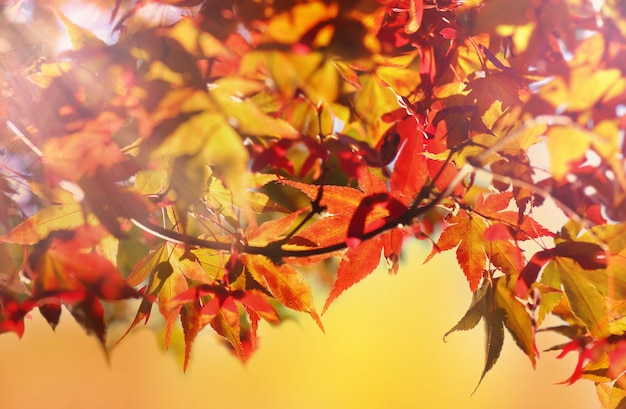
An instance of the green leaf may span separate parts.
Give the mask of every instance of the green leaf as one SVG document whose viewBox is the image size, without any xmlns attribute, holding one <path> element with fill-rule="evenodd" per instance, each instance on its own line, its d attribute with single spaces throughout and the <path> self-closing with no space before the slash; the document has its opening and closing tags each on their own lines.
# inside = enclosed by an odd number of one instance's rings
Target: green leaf
<svg viewBox="0 0 626 409">
<path fill-rule="evenodd" d="M 502 349 L 504 338 L 504 329 L 503 322 L 505 312 L 501 309 L 489 309 L 484 321 L 485 325 L 485 365 L 475 390 L 473 391 L 475 392 L 487 373 L 496 363 L 500 355 Z"/>
<path fill-rule="evenodd" d="M 611 389 L 609 397 L 609 409 L 626 409 L 626 391 L 623 387 L 625 381 L 626 383 L 626 375 L 621 375 L 618 379 L 615 384 Z"/>
<path fill-rule="evenodd" d="M 593 336 L 599 338 L 604 338 L 610 336 L 608 315 L 608 311 L 605 299 L 595 286 L 587 279 L 579 273 L 581 267 L 576 264 L 572 259 L 560 257 L 557 257 L 546 266 L 544 274 L 547 274 L 554 270 L 561 280 L 563 288 L 571 306 L 573 313 L 582 321 Z"/>
<path fill-rule="evenodd" d="M 145 279 L 155 271 L 156 266 L 165 261 L 167 262 L 170 257 L 170 253 L 168 250 L 167 243 L 164 243 L 155 250 L 150 252 L 145 256 L 139 260 L 127 278 L 128 285 L 136 286 L 140 285 Z"/>
<path fill-rule="evenodd" d="M 242 134 L 264 137 L 293 138 L 298 137 L 298 132 L 287 122 L 281 119 L 272 117 L 262 111 L 247 95 L 263 90 L 265 86 L 261 83 L 241 78 L 231 78 L 225 77 L 212 85 L 210 95 L 230 124 Z"/>
<path fill-rule="evenodd" d="M 174 158 L 171 183 L 177 194 L 189 201 L 196 201 L 205 187 L 209 173 L 208 163 L 213 167 L 233 193 L 234 198 L 244 202 L 245 198 L 248 153 L 240 136 L 228 123 L 225 117 L 211 108 L 213 105 L 209 96 L 204 91 L 187 88 L 170 91 L 162 101 L 158 109 L 160 114 L 170 118 L 179 116 L 183 119 L 165 138 L 161 144 L 151 154 L 154 161 L 161 161 L 168 158 Z M 200 112 L 190 116 L 185 114 Z"/>
<path fill-rule="evenodd" d="M 155 169 L 142 170 L 137 173 L 135 179 L 135 188 L 137 193 L 146 194 L 158 194 L 164 192 L 168 186 L 168 174 L 166 169 L 162 167 L 159 167 Z M 162 164 L 161 160 L 158 164 Z"/>
<path fill-rule="evenodd" d="M 518 346 L 531 360 L 533 367 L 535 366 L 537 357 L 534 334 L 531 319 L 524 305 L 514 297 L 516 276 L 505 276 L 497 279 L 495 298 L 496 307 L 504 310 L 504 323 Z"/>
<path fill-rule="evenodd" d="M 247 357 L 241 341 L 241 324 L 239 311 L 232 298 L 227 298 L 222 305 L 214 319 L 211 320 L 210 324 L 215 331 L 229 342 L 238 357 L 244 362 L 246 361 Z"/>
<path fill-rule="evenodd" d="M 504 335 L 504 323 L 506 311 L 497 304 L 497 298 L 491 283 L 487 282 L 473 293 L 472 303 L 463 318 L 451 329 L 444 336 L 444 342 L 450 333 L 461 330 L 464 331 L 474 328 L 484 317 L 485 333 L 485 364 L 478 383 L 474 391 L 475 392 L 486 374 L 494 365 L 499 357 L 503 345 Z"/>
<path fill-rule="evenodd" d="M 444 334 L 443 340 L 446 341 L 447 336 L 452 333 L 458 331 L 466 331 L 474 328 L 486 313 L 486 296 L 490 293 L 489 286 L 485 285 L 475 291 L 472 295 L 472 300 L 470 306 L 465 314 L 457 324 Z"/>
<path fill-rule="evenodd" d="M 127 330 L 119 339 L 116 343 L 116 345 L 122 341 L 130 332 L 133 328 L 144 319 L 146 324 L 150 316 L 152 305 L 152 301 L 149 297 L 156 297 L 162 289 L 167 280 L 173 272 L 172 264 L 168 261 L 162 261 L 155 265 L 150 273 L 150 278 L 145 291 L 145 295 L 138 308 L 134 319 Z M 164 343 L 166 347 L 169 345 L 169 339 L 171 332 L 171 320 L 167 320 L 167 325 Z"/>
<path fill-rule="evenodd" d="M 619 223 L 595 226 L 591 230 L 584 233 L 576 240 L 606 246 L 608 247 L 608 264 L 606 270 L 596 269 L 579 269 L 579 273 L 586 278 L 605 296 L 616 299 L 626 299 L 626 223 Z"/>
</svg>

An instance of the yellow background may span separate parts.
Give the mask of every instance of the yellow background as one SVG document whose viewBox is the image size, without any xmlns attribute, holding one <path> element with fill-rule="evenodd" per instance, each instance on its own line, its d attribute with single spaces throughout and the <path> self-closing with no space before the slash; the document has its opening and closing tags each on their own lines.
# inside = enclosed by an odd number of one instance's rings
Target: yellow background
<svg viewBox="0 0 626 409">
<path fill-rule="evenodd" d="M 472 332 L 451 334 L 445 344 L 441 337 L 464 313 L 469 303 L 469 290 L 451 251 L 438 256 L 426 265 L 421 265 L 426 249 L 418 243 L 410 243 L 399 274 L 391 277 L 382 268 L 341 296 L 323 317 L 326 334 L 322 334 L 309 317 L 303 315 L 297 322 L 289 321 L 278 327 L 261 326 L 260 349 L 244 367 L 222 347 L 207 328 L 197 339 L 187 373 L 183 374 L 173 355 L 160 351 L 154 333 L 146 329 L 136 330 L 112 353 L 109 366 L 95 338 L 84 335 L 65 311 L 55 335 L 35 312 L 28 322 L 24 338 L 19 342 L 13 334 L 0 335 L 0 409 L 144 408 L 314 409 L 497 408 L 555 408 L 586 409 L 599 407 L 592 382 L 583 381 L 569 387 L 555 384 L 569 376 L 575 365 L 575 355 L 555 361 L 556 352 L 544 352 L 534 372 L 528 360 L 515 346 L 508 333 L 501 358 L 474 395 L 470 396 L 480 376 L 484 359 L 482 323 Z M 538 345 L 541 350 L 564 340 L 557 335 L 539 334 Z M 318 295 L 317 304 L 321 309 L 323 297 Z"/>
</svg>

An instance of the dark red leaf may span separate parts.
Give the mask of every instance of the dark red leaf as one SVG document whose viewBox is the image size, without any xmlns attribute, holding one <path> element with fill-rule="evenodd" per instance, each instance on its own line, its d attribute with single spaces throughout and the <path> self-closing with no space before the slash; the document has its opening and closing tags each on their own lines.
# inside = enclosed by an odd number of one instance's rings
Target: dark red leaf
<svg viewBox="0 0 626 409">
<path fill-rule="evenodd" d="M 364 234 L 372 231 L 384 225 L 387 221 L 392 220 L 404 212 L 407 208 L 402 203 L 387 193 L 377 193 L 364 198 L 354 212 L 348 228 L 348 232 L 346 242 L 349 248 L 354 249 L 361 243 Z M 374 207 L 380 207 L 388 210 L 389 214 L 387 217 L 373 221 L 366 226 L 366 219 Z"/>
<path fill-rule="evenodd" d="M 571 258 L 584 269 L 589 270 L 602 269 L 607 267 L 608 263 L 608 258 L 606 252 L 599 245 L 592 243 L 573 241 L 566 241 L 557 244 L 554 250 L 554 255 L 562 257 Z"/>
<path fill-rule="evenodd" d="M 81 301 L 69 307 L 70 312 L 77 322 L 82 327 L 86 330 L 88 334 L 94 334 L 104 348 L 105 343 L 106 331 L 106 325 L 104 321 L 104 310 L 100 301 L 95 296 L 87 296 Z"/>
<path fill-rule="evenodd" d="M 521 298 L 525 298 L 531 285 L 537 280 L 539 273 L 545 264 L 553 258 L 554 254 L 553 250 L 543 250 L 534 254 L 521 272 L 516 284 L 516 288 L 515 291 L 517 296 Z"/>
<path fill-rule="evenodd" d="M 53 330 L 55 329 L 59 322 L 61 314 L 61 305 L 57 304 L 47 304 L 39 306 L 39 310 L 42 315 L 46 320 Z"/>
</svg>

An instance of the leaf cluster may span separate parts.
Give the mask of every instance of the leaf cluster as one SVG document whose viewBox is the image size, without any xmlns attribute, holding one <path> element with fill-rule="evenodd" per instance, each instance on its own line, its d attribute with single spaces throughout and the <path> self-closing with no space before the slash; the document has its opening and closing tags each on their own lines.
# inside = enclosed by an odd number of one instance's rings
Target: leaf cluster
<svg viewBox="0 0 626 409">
<path fill-rule="evenodd" d="M 507 329 L 534 366 L 539 353 L 534 336 L 544 330 L 556 330 L 572 339 L 562 350 L 580 350 L 580 361 L 570 381 L 587 376 L 601 384 L 618 379 L 605 402 L 608 408 L 621 407 L 626 395 L 621 384 L 626 287 L 625 242 L 626 202 L 625 133 L 626 79 L 624 75 L 626 13 L 617 1 L 607 1 L 599 8 L 586 1 L 450 1 L 444 0 L 118 1 L 93 3 L 107 14 L 111 36 L 103 40 L 71 17 L 70 3 L 35 0 L 31 20 L 19 21 L 15 6 L 3 5 L 0 39 L 21 38 L 0 42 L 0 141 L 4 156 L 0 169 L 0 332 L 24 333 L 24 317 L 36 307 L 54 328 L 64 307 L 106 346 L 106 329 L 121 319 L 109 306 L 135 299 L 136 313 L 125 334 L 149 319 L 155 303 L 165 324 L 165 345 L 179 324 L 185 337 L 185 367 L 196 335 L 207 326 L 225 339 L 239 358 L 246 361 L 255 350 L 260 321 L 280 323 L 286 309 L 307 313 L 324 329 L 309 282 L 317 276 L 331 283 L 322 313 L 346 290 L 368 276 L 384 259 L 391 273 L 398 273 L 403 244 L 412 237 L 433 246 L 427 262 L 453 249 L 474 299 L 466 314 L 450 332 L 474 328 L 482 319 L 486 329 L 486 360 L 481 380 L 497 361 Z M 562 227 L 536 217 L 536 209 L 550 201 L 565 221 Z M 57 53 L 51 39 L 67 35 L 73 49 Z M 179 14 L 148 16 L 147 8 Z M 550 314 L 564 324 L 546 328 Z M 537 161 L 539 151 L 550 161 Z"/>
</svg>

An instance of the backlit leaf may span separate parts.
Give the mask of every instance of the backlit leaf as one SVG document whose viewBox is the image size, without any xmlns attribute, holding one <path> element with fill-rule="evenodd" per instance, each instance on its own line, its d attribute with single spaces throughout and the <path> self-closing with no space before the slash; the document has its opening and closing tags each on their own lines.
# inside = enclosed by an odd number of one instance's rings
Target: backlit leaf
<svg viewBox="0 0 626 409">
<path fill-rule="evenodd" d="M 499 358 L 502 349 L 504 338 L 504 328 L 503 321 L 505 313 L 502 309 L 496 309 L 490 312 L 484 317 L 485 333 L 485 364 L 479 381 L 476 387 L 477 389 L 480 384 L 489 370 L 491 370 Z"/>
<path fill-rule="evenodd" d="M 323 331 L 323 326 L 319 316 L 315 310 L 312 293 L 309 285 L 301 274 L 292 266 L 285 264 L 278 266 L 264 256 L 258 256 L 248 255 L 243 257 L 242 261 L 249 270 L 263 278 L 272 295 L 285 306 L 296 311 L 308 312 L 315 321 Z"/>
<path fill-rule="evenodd" d="M 216 102 L 223 114 L 231 125 L 241 133 L 245 135 L 251 135 L 265 137 L 293 138 L 299 135 L 296 131 L 288 122 L 270 116 L 263 112 L 246 94 L 246 90 L 252 87 L 252 90 L 261 90 L 258 83 L 243 79 L 224 79 L 213 84 L 210 94 L 212 100 Z"/>
<path fill-rule="evenodd" d="M 198 301 L 181 306 L 182 307 L 180 315 L 184 334 L 185 345 L 185 349 L 183 363 L 183 369 L 186 370 L 189 360 L 193 343 L 198 333 L 207 324 L 200 321 L 200 313 L 201 307 Z"/>
<path fill-rule="evenodd" d="M 106 325 L 104 321 L 104 310 L 100 301 L 95 296 L 88 296 L 83 300 L 69 307 L 70 312 L 82 328 L 89 334 L 94 334 L 104 348 L 105 343 L 106 331 Z"/>
<path fill-rule="evenodd" d="M 423 187 L 428 177 L 426 157 L 421 154 L 422 149 L 422 136 L 417 134 L 414 138 L 410 136 L 406 138 L 404 143 L 400 148 L 400 152 L 396 160 L 394 170 L 390 182 L 391 190 L 392 194 L 406 205 L 410 203 L 417 195 Z"/>
<path fill-rule="evenodd" d="M 59 322 L 62 310 L 60 305 L 49 303 L 51 304 L 46 304 L 39 306 L 39 310 L 41 314 L 54 331 Z"/>
<path fill-rule="evenodd" d="M 360 78 L 362 86 L 357 92 L 355 96 L 355 109 L 369 124 L 373 125 L 381 121 L 381 116 L 398 108 L 397 97 L 390 88 L 383 85 L 378 77 L 371 75 L 365 75 Z M 368 142 L 374 144 L 379 143 L 377 139 Z"/>
<path fill-rule="evenodd" d="M 568 173 L 575 162 L 581 159 L 589 148 L 591 142 L 588 134 L 575 128 L 562 126 L 551 126 L 547 132 L 547 147 L 550 158 L 551 168 L 552 173 L 555 180 L 559 181 Z"/>
<path fill-rule="evenodd" d="M 187 279 L 182 273 L 179 268 L 173 269 L 172 273 L 167 267 L 155 272 L 155 278 L 152 283 L 152 290 L 156 291 L 158 288 L 158 306 L 161 313 L 166 321 L 166 329 L 164 343 L 167 349 L 169 344 L 169 340 L 172 332 L 176 317 L 180 311 L 180 307 L 175 313 L 168 309 L 169 302 L 189 288 Z"/>
<path fill-rule="evenodd" d="M 354 248 L 347 251 L 339 265 L 336 278 L 331 291 L 325 302 L 322 313 L 323 315 L 331 304 L 340 294 L 372 273 L 380 263 L 380 258 L 382 247 L 381 239 L 377 237 L 363 242 Z"/>
<path fill-rule="evenodd" d="M 54 232 L 44 241 L 38 243 L 36 251 L 30 255 L 29 262 L 33 277 L 35 294 L 44 294 L 51 291 L 79 291 L 106 300 L 112 301 L 138 296 L 137 292 L 127 284 L 115 267 L 109 260 L 99 254 L 80 251 L 84 249 L 89 249 L 96 243 L 100 241 L 98 237 L 98 228 L 84 224 L 73 231 L 67 230 Z M 100 225 L 99 229 L 103 230 Z"/>
<path fill-rule="evenodd" d="M 261 245 L 271 243 L 282 238 L 282 237 L 295 222 L 299 216 L 300 216 L 304 209 L 292 213 L 282 218 L 265 222 L 252 231 L 248 231 L 248 238 L 251 243 L 259 244 Z"/>
<path fill-rule="evenodd" d="M 607 316 L 607 307 L 605 299 L 597 289 L 586 278 L 576 273 L 579 268 L 571 259 L 567 259 L 558 257 L 546 266 L 544 274 L 549 274 L 553 271 L 559 275 L 562 284 L 571 306 L 572 310 L 577 317 L 584 322 L 591 334 L 600 338 L 609 336 L 609 324 Z"/>
<path fill-rule="evenodd" d="M 83 208 L 80 204 L 63 204 L 44 208 L 34 215 L 22 222 L 6 235 L 0 237 L 0 241 L 9 243 L 26 244 L 32 245 L 44 239 L 51 232 L 56 230 L 69 229 L 83 224 L 85 220 Z"/>
<path fill-rule="evenodd" d="M 444 334 L 443 340 L 446 341 L 447 336 L 456 331 L 466 331 L 474 328 L 480 321 L 487 312 L 487 304 L 491 291 L 489 286 L 482 286 L 472 294 L 472 300 L 470 306 L 465 314 L 457 324 Z"/>
<path fill-rule="evenodd" d="M 241 333 L 240 314 L 232 298 L 227 298 L 221 306 L 218 313 L 212 321 L 211 319 L 211 325 L 217 333 L 226 339 L 234 349 L 236 354 L 244 363 L 248 357 L 242 344 Z"/>
<path fill-rule="evenodd" d="M 172 264 L 167 261 L 161 261 L 160 263 L 156 264 L 151 272 L 150 278 L 145 290 L 144 296 L 138 308 L 137 312 L 133 321 L 122 337 L 117 342 L 119 343 L 138 324 L 143 320 L 146 324 L 150 315 L 153 301 L 150 297 L 156 297 L 164 286 L 165 282 L 173 272 Z M 166 338 L 165 344 L 167 348 L 168 340 Z M 169 321 L 167 331 L 170 331 Z"/>
<path fill-rule="evenodd" d="M 78 50 L 83 48 L 105 46 L 104 42 L 87 29 L 76 24 L 69 19 L 59 9 L 54 9 L 55 13 L 61 21 L 67 31 L 69 37 L 74 50 Z"/>
<path fill-rule="evenodd" d="M 482 235 L 487 227 L 486 221 L 479 217 L 473 217 L 463 212 L 449 219 L 450 224 L 442 233 L 436 245 L 438 250 L 448 250 L 458 246 L 456 253 L 458 262 L 465 274 L 472 291 L 475 291 L 478 287 L 486 267 L 487 257 L 484 249 L 482 245 L 483 242 Z M 435 251 L 434 249 L 426 261 L 430 260 Z"/>
<path fill-rule="evenodd" d="M 320 205 L 326 208 L 326 211 L 332 215 L 347 215 L 351 217 L 353 212 L 359 205 L 365 196 L 363 192 L 357 189 L 343 186 L 324 185 L 322 198 Z M 320 186 L 306 184 L 289 180 L 283 180 L 282 183 L 295 188 L 303 192 L 313 201 L 317 196 Z M 387 210 L 382 208 L 374 207 L 367 218 L 368 221 L 385 217 L 388 215 Z"/>
<path fill-rule="evenodd" d="M 518 346 L 530 359 L 534 367 L 536 363 L 536 358 L 538 354 L 535 344 L 534 332 L 531 319 L 525 306 L 515 298 L 512 285 L 516 280 L 509 280 L 507 276 L 497 280 L 495 295 L 496 306 L 504 311 L 504 323 Z"/>
</svg>

